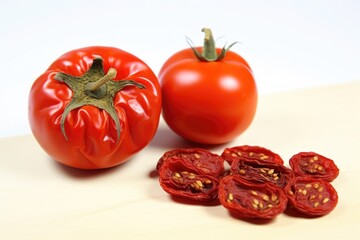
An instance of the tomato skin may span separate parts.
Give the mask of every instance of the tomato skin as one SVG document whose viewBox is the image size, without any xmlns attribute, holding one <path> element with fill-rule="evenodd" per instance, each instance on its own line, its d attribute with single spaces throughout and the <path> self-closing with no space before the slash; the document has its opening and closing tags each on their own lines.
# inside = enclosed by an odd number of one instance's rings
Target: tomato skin
<svg viewBox="0 0 360 240">
<path fill-rule="evenodd" d="M 159 84 L 156 77 L 150 68 L 142 61 L 135 56 L 122 50 L 113 47 L 93 46 L 69 51 L 54 61 L 44 73 L 36 79 L 30 91 L 29 100 L 29 120 L 32 131 L 37 141 L 49 156 L 61 163 L 72 167 L 84 169 L 95 169 L 112 167 L 124 162 L 147 145 L 153 138 L 158 126 L 161 108 L 161 93 Z M 87 105 L 73 110 L 66 116 L 65 127 L 68 139 L 67 141 L 60 129 L 60 120 L 65 108 L 71 100 L 73 92 L 67 85 L 54 79 L 55 75 L 60 71 L 75 76 L 81 76 L 87 72 L 95 57 L 102 57 L 105 73 L 111 67 L 117 70 L 116 82 L 125 79 L 131 79 L 144 85 L 146 89 L 139 89 L 135 87 L 127 87 L 116 93 L 113 104 L 120 122 L 121 128 L 120 139 L 117 138 L 117 129 L 113 121 L 106 112 L 96 107 Z"/>
<path fill-rule="evenodd" d="M 191 141 L 206 144 L 219 144 L 229 142 L 238 136 L 248 128 L 255 115 L 257 103 L 257 90 L 252 71 L 246 61 L 240 56 L 234 52 L 228 51 L 225 57 L 219 61 L 207 62 L 199 61 L 193 53 L 193 49 L 189 48 L 176 53 L 165 62 L 159 73 L 159 78 L 161 86 L 163 99 L 163 110 L 162 114 L 165 121 L 172 130 L 184 138 Z M 197 50 L 202 52 L 202 47 L 198 47 Z M 220 53 L 221 49 L 217 48 L 217 52 Z"/>
</svg>

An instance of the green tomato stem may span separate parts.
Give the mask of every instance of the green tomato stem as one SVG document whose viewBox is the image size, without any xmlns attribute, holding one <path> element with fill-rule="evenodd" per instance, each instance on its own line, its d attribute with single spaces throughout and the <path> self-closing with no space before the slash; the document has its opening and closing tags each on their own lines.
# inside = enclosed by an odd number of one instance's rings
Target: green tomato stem
<svg viewBox="0 0 360 240">
<path fill-rule="evenodd" d="M 116 77 L 117 73 L 116 69 L 114 68 L 110 68 L 107 73 L 106 75 L 105 75 L 101 78 L 95 82 L 91 82 L 89 83 L 85 86 L 85 90 L 89 92 L 94 92 L 102 86 L 107 82 L 114 79 Z"/>
<path fill-rule="evenodd" d="M 232 46 L 238 42 L 235 42 L 226 47 L 226 45 L 222 48 L 219 54 L 217 54 L 217 50 L 216 48 L 215 41 L 212 34 L 211 29 L 207 28 L 203 28 L 202 30 L 205 34 L 203 49 L 201 53 L 194 47 L 190 39 L 187 39 L 188 42 L 195 56 L 199 61 L 204 62 L 208 62 L 221 61 Z"/>
<path fill-rule="evenodd" d="M 92 64 L 86 73 L 79 77 L 68 74 L 67 73 L 59 72 L 55 75 L 54 79 L 67 85 L 73 92 L 71 100 L 66 106 L 60 120 L 60 128 L 66 140 L 68 140 L 65 129 L 65 121 L 68 114 L 73 110 L 86 105 L 91 105 L 108 113 L 115 123 L 117 132 L 117 142 L 120 140 L 121 124 L 114 105 L 114 99 L 116 94 L 126 87 L 131 86 L 137 87 L 141 89 L 145 89 L 145 86 L 133 80 L 125 79 L 118 81 L 113 80 L 117 74 L 116 69 L 110 68 L 105 76 L 104 73 L 103 62 L 102 58 L 95 58 Z"/>
<path fill-rule="evenodd" d="M 207 61 L 216 61 L 218 57 L 216 50 L 215 41 L 213 37 L 211 29 L 207 28 L 203 28 L 202 31 L 203 32 L 205 33 L 204 44 L 203 48 L 202 55 Z"/>
</svg>

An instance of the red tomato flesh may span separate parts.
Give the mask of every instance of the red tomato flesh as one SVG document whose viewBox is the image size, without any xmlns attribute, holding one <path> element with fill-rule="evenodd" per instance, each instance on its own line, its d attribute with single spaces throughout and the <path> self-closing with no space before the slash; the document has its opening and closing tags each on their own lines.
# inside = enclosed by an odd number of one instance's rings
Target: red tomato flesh
<svg viewBox="0 0 360 240">
<path fill-rule="evenodd" d="M 235 175 L 230 175 L 225 177 L 220 181 L 219 190 L 219 200 L 222 205 L 238 217 L 243 218 L 257 218 L 270 219 L 275 217 L 284 211 L 287 205 L 287 198 L 282 189 L 272 184 L 266 183 L 261 183 L 263 184 L 249 182 Z"/>
<path fill-rule="evenodd" d="M 288 184 L 284 190 L 288 197 L 289 202 L 292 207 L 298 211 L 306 215 L 311 216 L 321 216 L 327 214 L 333 210 L 336 206 L 338 202 L 338 195 L 334 187 L 328 182 L 321 179 L 315 179 L 308 176 L 304 176 L 302 177 L 296 177 Z"/>
</svg>

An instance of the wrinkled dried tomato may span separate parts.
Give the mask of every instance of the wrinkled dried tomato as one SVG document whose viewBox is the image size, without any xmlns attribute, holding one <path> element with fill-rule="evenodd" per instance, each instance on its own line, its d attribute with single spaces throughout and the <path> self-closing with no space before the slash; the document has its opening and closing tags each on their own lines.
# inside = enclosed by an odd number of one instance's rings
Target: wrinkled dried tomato
<svg viewBox="0 0 360 240">
<path fill-rule="evenodd" d="M 321 179 L 317 179 L 307 176 L 300 177 L 296 177 L 285 187 L 284 191 L 288 197 L 289 205 L 298 211 L 306 215 L 311 216 L 321 216 L 327 214 L 333 210 L 336 206 L 338 202 L 338 197 L 337 193 L 335 189 L 330 183 L 326 181 Z"/>
<path fill-rule="evenodd" d="M 159 172 L 159 170 L 167 159 L 175 156 L 178 157 L 192 165 L 196 167 L 199 173 L 203 174 L 207 174 L 215 177 L 219 177 L 223 175 L 225 170 L 224 165 L 224 159 L 220 156 L 207 150 L 198 148 L 184 148 L 182 149 L 176 149 L 165 152 L 161 157 L 158 162 L 156 168 Z"/>
<path fill-rule="evenodd" d="M 183 159 L 176 156 L 173 156 L 166 159 L 162 164 L 159 170 L 159 179 L 160 185 L 164 191 L 173 196 L 197 201 L 210 201 L 216 198 L 218 194 L 218 188 L 219 182 L 217 178 L 211 175 L 203 174 L 193 165 L 189 162 Z"/>
<path fill-rule="evenodd" d="M 221 155 L 230 165 L 235 160 L 240 157 L 245 158 L 251 160 L 255 160 L 264 162 L 280 164 L 284 164 L 284 162 L 282 158 L 278 154 L 273 152 L 270 150 L 263 147 L 258 146 L 254 146 L 245 145 L 241 146 L 237 146 L 229 148 L 226 148 Z"/>
<path fill-rule="evenodd" d="M 282 189 L 272 184 L 266 183 L 255 183 L 247 181 L 236 175 L 230 175 L 225 177 L 220 181 L 219 190 L 219 200 L 222 205 L 235 215 L 241 218 L 257 218 L 270 219 L 275 217 L 284 211 L 287 205 L 287 198 Z"/>
<path fill-rule="evenodd" d="M 289 163 L 294 172 L 295 176 L 301 176 L 308 175 L 315 178 L 319 178 L 327 181 L 331 181 L 335 179 L 339 174 L 339 168 L 335 165 L 334 161 L 319 154 L 314 152 L 301 152 L 296 154 L 290 158 Z"/>
<path fill-rule="evenodd" d="M 282 188 L 284 188 L 290 179 L 293 178 L 293 174 L 292 170 L 288 168 L 283 165 L 272 163 L 263 162 L 256 160 L 250 160 L 242 158 L 238 158 L 233 161 L 232 165 L 230 170 L 232 174 L 235 174 L 248 181 L 256 183 L 263 183 L 268 182 L 276 185 Z"/>
</svg>

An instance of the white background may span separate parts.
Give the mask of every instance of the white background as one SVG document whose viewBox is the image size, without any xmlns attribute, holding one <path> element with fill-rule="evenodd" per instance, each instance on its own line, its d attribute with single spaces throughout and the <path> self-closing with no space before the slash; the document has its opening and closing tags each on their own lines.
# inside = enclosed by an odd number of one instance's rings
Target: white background
<svg viewBox="0 0 360 240">
<path fill-rule="evenodd" d="M 135 0 L 124 1 L 114 0 L 92 0 L 76 1 L 72 0 L 50 1 L 0 0 L 0 113 L 0 137 L 26 134 L 30 133 L 27 116 L 27 101 L 30 88 L 33 82 L 57 57 L 72 49 L 94 45 L 104 45 L 117 47 L 132 53 L 143 60 L 157 73 L 165 60 L 175 52 L 188 47 L 185 37 L 190 37 L 196 45 L 202 44 L 203 34 L 200 29 L 210 26 L 219 45 L 240 41 L 231 49 L 244 57 L 250 64 L 254 72 L 260 94 L 265 94 L 282 91 L 360 80 L 360 0 L 306 0 L 298 1 L 272 0 L 255 1 L 235 0 L 196 0 L 164 1 L 156 0 L 147 1 Z"/>
</svg>

